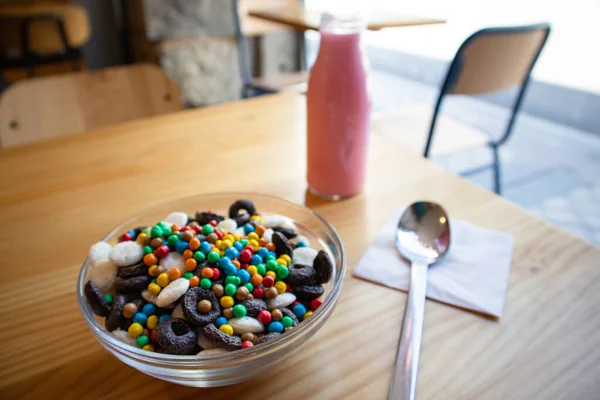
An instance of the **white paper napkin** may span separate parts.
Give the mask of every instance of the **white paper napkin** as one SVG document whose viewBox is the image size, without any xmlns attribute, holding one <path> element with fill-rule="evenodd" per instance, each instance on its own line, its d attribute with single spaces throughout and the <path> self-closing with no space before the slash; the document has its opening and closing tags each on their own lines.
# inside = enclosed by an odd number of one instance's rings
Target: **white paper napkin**
<svg viewBox="0 0 600 400">
<path fill-rule="evenodd" d="M 451 242 L 449 251 L 441 261 L 429 267 L 428 276 L 427 297 L 438 301 L 498 317 L 502 315 L 511 264 L 514 240 L 509 233 L 488 230 L 475 226 L 467 221 L 450 221 Z M 406 291 L 410 281 L 410 266 L 399 254 L 395 245 L 395 235 L 397 224 L 403 210 L 399 208 L 387 222 L 355 268 L 353 274 L 357 277 L 378 283 L 390 287 Z"/>
</svg>

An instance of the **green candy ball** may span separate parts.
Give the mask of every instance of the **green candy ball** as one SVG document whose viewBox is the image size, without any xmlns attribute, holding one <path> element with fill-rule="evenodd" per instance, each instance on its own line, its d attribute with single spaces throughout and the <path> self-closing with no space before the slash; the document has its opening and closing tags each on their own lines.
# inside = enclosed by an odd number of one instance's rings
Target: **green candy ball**
<svg viewBox="0 0 600 400">
<path fill-rule="evenodd" d="M 153 249 L 151 248 L 152 247 L 147 245 L 143 247 L 143 254 L 145 255 L 149 254 L 153 252 Z"/>
<path fill-rule="evenodd" d="M 289 276 L 289 270 L 286 266 L 282 265 L 279 265 L 276 271 L 277 278 L 284 279 Z"/>
<path fill-rule="evenodd" d="M 104 299 L 108 305 L 111 305 L 113 302 L 113 296 L 110 294 L 108 293 L 103 295 Z"/>
<path fill-rule="evenodd" d="M 202 230 L 202 234 L 206 235 L 210 234 L 214 232 L 214 227 L 212 225 L 208 224 L 207 224 L 203 226 Z"/>
<path fill-rule="evenodd" d="M 293 325 L 293 321 L 291 317 L 287 316 L 284 316 L 281 321 L 285 328 L 286 327 L 291 327 Z"/>
<path fill-rule="evenodd" d="M 200 286 L 205 289 L 210 289 L 212 286 L 212 282 L 210 279 L 206 278 L 202 278 L 200 282 Z"/>
<path fill-rule="evenodd" d="M 206 258 L 205 254 L 200 251 L 196 251 L 193 256 L 196 261 L 200 263 L 206 260 Z"/>
<path fill-rule="evenodd" d="M 186 272 L 183 274 L 183 278 L 184 278 L 188 280 L 195 275 L 191 272 Z"/>
<path fill-rule="evenodd" d="M 267 271 L 265 266 L 264 264 L 260 264 L 256 266 L 258 274 L 264 277 Z"/>
<path fill-rule="evenodd" d="M 244 305 L 240 304 L 233 306 L 232 312 L 233 316 L 237 318 L 242 318 L 246 316 L 247 312 L 246 308 Z"/>
<path fill-rule="evenodd" d="M 226 295 L 229 296 L 233 296 L 236 294 L 237 288 L 236 286 L 230 283 L 226 285 L 224 290 Z"/>
<path fill-rule="evenodd" d="M 245 287 L 250 291 L 248 292 L 252 292 L 254 289 L 254 285 L 252 283 L 248 282 L 249 283 L 244 284 L 244 288 Z"/>
<path fill-rule="evenodd" d="M 278 265 L 280 265 L 274 260 L 269 260 L 266 264 L 266 266 L 267 270 L 271 271 L 275 271 L 278 269 Z"/>
<path fill-rule="evenodd" d="M 151 228 L 151 238 L 155 238 L 159 237 L 163 235 L 163 231 L 161 227 L 158 225 L 156 225 Z"/>
<path fill-rule="evenodd" d="M 141 348 L 148 344 L 149 342 L 149 337 L 146 335 L 141 335 L 137 337 L 136 341 L 136 345 Z"/>
<path fill-rule="evenodd" d="M 215 263 L 219 261 L 220 259 L 220 255 L 217 253 L 213 251 L 210 251 L 208 255 L 208 261 L 212 263 Z"/>
</svg>

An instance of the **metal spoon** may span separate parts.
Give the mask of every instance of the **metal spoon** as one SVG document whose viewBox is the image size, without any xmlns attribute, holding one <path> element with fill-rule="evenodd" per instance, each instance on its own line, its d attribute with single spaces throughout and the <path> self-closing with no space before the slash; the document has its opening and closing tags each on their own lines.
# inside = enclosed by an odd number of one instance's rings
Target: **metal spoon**
<svg viewBox="0 0 600 400">
<path fill-rule="evenodd" d="M 406 209 L 399 221 L 396 236 L 396 245 L 400 253 L 412 263 L 411 270 L 411 279 L 396 360 L 395 369 L 388 396 L 389 400 L 403 400 L 415 398 L 418 365 L 424 316 L 427 281 L 427 267 L 441 258 L 448 250 L 450 243 L 450 229 L 447 215 L 441 206 L 430 202 L 420 201 L 413 204 Z"/>
</svg>

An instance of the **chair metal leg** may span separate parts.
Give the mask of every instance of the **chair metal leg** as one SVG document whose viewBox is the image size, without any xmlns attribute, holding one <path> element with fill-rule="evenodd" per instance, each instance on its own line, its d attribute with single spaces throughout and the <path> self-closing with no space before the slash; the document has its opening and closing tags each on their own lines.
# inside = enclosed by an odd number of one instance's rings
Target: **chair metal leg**
<svg viewBox="0 0 600 400">
<path fill-rule="evenodd" d="M 501 168 L 500 162 L 499 151 L 498 147 L 494 146 L 492 147 L 493 157 L 494 180 L 494 189 L 496 194 L 501 195 L 501 175 L 500 166 Z"/>
</svg>

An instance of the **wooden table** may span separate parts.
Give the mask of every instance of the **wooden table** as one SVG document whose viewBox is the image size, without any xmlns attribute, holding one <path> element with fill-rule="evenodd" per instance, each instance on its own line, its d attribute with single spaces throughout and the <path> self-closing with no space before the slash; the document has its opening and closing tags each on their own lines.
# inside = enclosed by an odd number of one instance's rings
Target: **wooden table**
<svg viewBox="0 0 600 400">
<path fill-rule="evenodd" d="M 218 191 L 265 191 L 315 208 L 337 228 L 347 249 L 349 273 L 394 208 L 422 198 L 442 202 L 452 217 L 468 220 L 481 226 L 513 233 L 516 241 L 504 315 L 499 322 L 432 301 L 427 301 L 418 390 L 419 399 L 597 399 L 600 392 L 600 250 L 537 218 L 505 200 L 479 188 L 396 146 L 391 140 L 375 135 L 371 141 L 368 182 L 362 195 L 340 202 L 324 202 L 305 193 L 305 98 L 288 93 L 198 110 L 185 111 L 19 148 L 0 150 L 0 204 L 2 271 L 0 275 L 0 391 L 2 398 L 98 398 L 104 394 L 115 398 L 228 399 L 280 399 L 333 398 L 385 399 L 389 385 L 406 294 L 347 276 L 337 308 L 328 323 L 300 351 L 283 362 L 278 370 L 248 382 L 225 388 L 197 389 L 177 386 L 154 379 L 125 365 L 100 348 L 79 313 L 75 297 L 76 276 L 91 243 L 141 208 L 185 196 Z"/>
<path fill-rule="evenodd" d="M 248 15 L 291 26 L 298 30 L 319 30 L 322 12 L 317 10 L 309 9 L 303 7 L 299 5 L 288 5 L 275 8 L 270 8 L 250 9 Z M 368 24 L 368 29 L 376 31 L 384 28 L 399 27 L 434 24 L 444 23 L 445 21 L 441 19 L 423 17 L 419 16 L 398 14 L 392 11 L 374 10 L 370 12 Z"/>
</svg>

